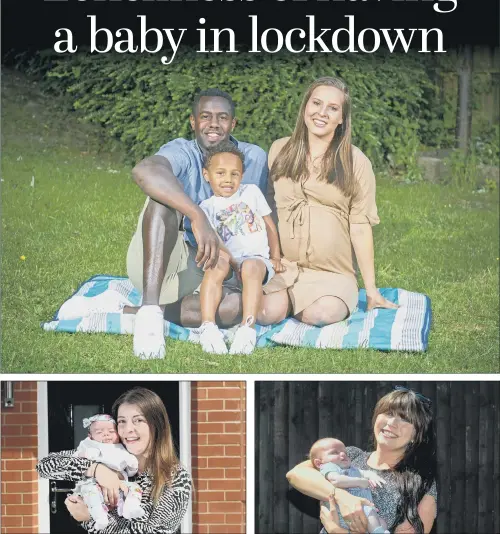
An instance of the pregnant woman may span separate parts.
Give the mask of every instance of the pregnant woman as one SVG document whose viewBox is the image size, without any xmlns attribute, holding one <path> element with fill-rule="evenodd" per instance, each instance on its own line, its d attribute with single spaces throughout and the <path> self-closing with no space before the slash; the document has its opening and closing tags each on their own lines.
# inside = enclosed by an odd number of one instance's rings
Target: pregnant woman
<svg viewBox="0 0 500 534">
<path fill-rule="evenodd" d="M 177 530 L 186 511 L 191 494 L 192 483 L 190 475 L 180 464 L 174 448 L 169 420 L 164 404 L 157 394 L 145 388 L 138 387 L 126 392 L 117 399 L 113 406 L 113 416 L 117 423 L 118 434 L 122 443 L 130 453 L 136 457 L 138 462 L 138 474 L 128 480 L 138 483 L 142 491 L 141 506 L 146 513 L 140 518 L 128 520 L 118 515 L 116 509 L 121 481 L 118 473 L 102 464 L 97 464 L 86 458 L 73 456 L 75 451 L 64 451 L 50 454 L 41 460 L 37 466 L 38 473 L 45 478 L 78 482 L 85 477 L 93 477 L 101 487 L 105 503 L 110 509 L 109 513 L 110 519 L 104 530 L 98 530 L 103 534 L 127 533 L 142 534 L 161 534 L 172 533 Z M 88 509 L 81 498 L 70 496 L 65 502 L 69 512 L 89 534 L 97 531 L 95 521 L 91 519 Z"/>
<path fill-rule="evenodd" d="M 386 300 L 377 289 L 375 281 L 374 252 L 372 226 L 379 222 L 375 200 L 375 179 L 370 161 L 358 148 L 351 144 L 351 105 L 348 86 L 339 78 L 325 77 L 317 80 L 306 90 L 292 136 L 276 140 L 269 150 L 269 200 L 276 203 L 280 240 L 283 256 L 291 262 L 296 262 L 300 272 L 294 284 L 288 291 L 295 319 L 311 325 L 322 326 L 343 320 L 351 314 L 358 302 L 358 289 L 354 256 L 357 260 L 367 293 L 368 309 L 376 307 L 397 308 L 397 305 Z"/>
<path fill-rule="evenodd" d="M 430 532 L 435 521 L 437 510 L 436 469 L 436 445 L 431 401 L 419 393 L 397 385 L 395 390 L 382 397 L 375 406 L 372 422 L 373 428 L 374 451 L 364 451 L 355 447 L 347 447 L 347 453 L 353 466 L 361 470 L 369 470 L 377 474 L 387 482 L 383 486 L 372 489 L 373 503 L 391 531 L 400 534 L 404 533 L 421 534 Z M 368 525 L 362 506 L 368 504 L 366 500 L 352 495 L 340 488 L 336 488 L 321 475 L 308 460 L 298 465 L 287 474 L 287 478 L 293 487 L 305 494 L 323 501 L 330 501 L 330 511 L 323 507 L 321 517 L 325 530 L 329 533 L 368 533 Z M 335 505 L 339 506 L 340 512 L 349 530 L 340 527 Z"/>
</svg>

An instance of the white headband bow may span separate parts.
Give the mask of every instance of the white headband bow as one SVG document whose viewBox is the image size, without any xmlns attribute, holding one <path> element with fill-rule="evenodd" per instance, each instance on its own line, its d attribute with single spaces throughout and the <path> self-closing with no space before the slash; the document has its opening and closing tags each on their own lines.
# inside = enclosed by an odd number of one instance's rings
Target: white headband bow
<svg viewBox="0 0 500 534">
<path fill-rule="evenodd" d="M 98 414 L 88 418 L 84 418 L 83 421 L 83 427 L 86 428 L 90 427 L 90 426 L 93 422 L 100 421 L 110 421 L 116 424 L 115 420 L 109 415 L 107 414 Z"/>
</svg>

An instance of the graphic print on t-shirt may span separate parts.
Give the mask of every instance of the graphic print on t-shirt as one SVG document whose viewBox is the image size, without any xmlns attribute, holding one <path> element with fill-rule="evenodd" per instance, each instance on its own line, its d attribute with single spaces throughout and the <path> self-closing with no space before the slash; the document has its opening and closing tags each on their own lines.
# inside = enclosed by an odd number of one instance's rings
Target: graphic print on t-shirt
<svg viewBox="0 0 500 534">
<path fill-rule="evenodd" d="M 247 235 L 262 231 L 264 227 L 262 218 L 254 213 L 248 205 L 244 201 L 237 204 L 233 204 L 216 214 L 216 224 L 217 231 L 224 243 L 227 243 L 231 237 L 239 235 Z"/>
</svg>

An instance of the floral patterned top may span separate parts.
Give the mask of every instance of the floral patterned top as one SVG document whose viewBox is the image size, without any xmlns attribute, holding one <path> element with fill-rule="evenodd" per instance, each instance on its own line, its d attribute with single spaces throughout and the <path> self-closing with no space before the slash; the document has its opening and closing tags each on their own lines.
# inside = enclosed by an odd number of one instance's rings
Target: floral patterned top
<svg viewBox="0 0 500 534">
<path fill-rule="evenodd" d="M 397 515 L 398 506 L 401 500 L 401 496 L 396 486 L 396 473 L 391 470 L 376 470 L 370 467 L 367 462 L 372 452 L 367 452 L 355 447 L 350 446 L 346 448 L 347 454 L 351 461 L 353 467 L 363 470 L 369 470 L 376 473 L 388 482 L 385 485 L 371 490 L 373 503 L 378 510 L 379 515 L 385 520 L 390 529 L 396 527 L 395 522 Z M 437 501 L 437 491 L 436 482 L 434 481 L 428 493 L 431 496 Z"/>
</svg>

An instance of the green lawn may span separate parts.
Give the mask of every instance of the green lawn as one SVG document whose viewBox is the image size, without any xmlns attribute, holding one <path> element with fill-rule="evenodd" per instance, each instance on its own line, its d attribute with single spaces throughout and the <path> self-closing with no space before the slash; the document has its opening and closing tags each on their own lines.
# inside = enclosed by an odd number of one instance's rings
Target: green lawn
<svg viewBox="0 0 500 534">
<path fill-rule="evenodd" d="M 399 287 L 428 294 L 432 300 L 433 322 L 428 353 L 383 353 L 371 350 L 345 351 L 279 348 L 257 350 L 251 357 L 230 356 L 214 357 L 203 354 L 197 345 L 168 340 L 166 359 L 143 362 L 132 355 L 132 336 L 48 333 L 40 329 L 40 323 L 50 319 L 58 307 L 84 280 L 97 273 L 125 275 L 125 255 L 144 197 L 130 179 L 130 166 L 120 163 L 119 153 L 105 152 L 92 130 L 77 123 L 73 117 L 64 115 L 59 104 L 39 94 L 36 86 L 9 72 L 3 74 L 2 109 L 3 142 L 2 165 L 2 342 L 3 346 L 2 371 L 7 372 L 52 373 L 352 373 L 499 373 L 498 276 L 499 261 L 498 194 L 456 190 L 430 184 L 402 185 L 380 178 L 378 182 L 378 203 L 381 223 L 375 230 L 377 281 L 380 287 Z"/>
</svg>

